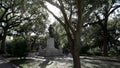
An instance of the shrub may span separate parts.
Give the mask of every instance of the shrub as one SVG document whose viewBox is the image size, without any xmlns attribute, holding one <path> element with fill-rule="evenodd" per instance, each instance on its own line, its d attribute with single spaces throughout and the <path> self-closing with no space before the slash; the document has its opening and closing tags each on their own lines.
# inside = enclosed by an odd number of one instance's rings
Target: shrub
<svg viewBox="0 0 120 68">
<path fill-rule="evenodd" d="M 29 51 L 27 43 L 24 39 L 17 38 L 19 39 L 16 39 L 12 41 L 7 43 L 7 52 L 13 56 L 18 57 L 23 57 L 27 56 Z"/>
</svg>

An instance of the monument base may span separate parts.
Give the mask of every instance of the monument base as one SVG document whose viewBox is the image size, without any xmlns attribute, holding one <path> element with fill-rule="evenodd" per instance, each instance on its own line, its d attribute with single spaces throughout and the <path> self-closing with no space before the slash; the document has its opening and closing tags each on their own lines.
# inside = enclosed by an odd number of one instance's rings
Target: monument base
<svg viewBox="0 0 120 68">
<path fill-rule="evenodd" d="M 44 49 L 39 51 L 41 52 L 38 52 L 42 54 L 39 54 L 47 57 L 59 56 L 63 56 L 62 51 L 62 49 L 57 49 L 53 46 L 55 45 L 54 38 L 48 38 L 47 41 L 47 47 Z"/>
</svg>

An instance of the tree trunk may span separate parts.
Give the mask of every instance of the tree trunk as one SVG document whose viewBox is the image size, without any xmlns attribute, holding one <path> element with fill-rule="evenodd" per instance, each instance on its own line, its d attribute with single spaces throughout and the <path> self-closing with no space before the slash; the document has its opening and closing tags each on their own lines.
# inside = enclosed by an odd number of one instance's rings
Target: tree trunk
<svg viewBox="0 0 120 68">
<path fill-rule="evenodd" d="M 79 52 L 74 50 L 73 51 L 72 55 L 73 59 L 73 68 L 81 68 L 81 65 L 79 56 Z"/>
<path fill-rule="evenodd" d="M 80 54 L 80 39 L 79 34 L 76 34 L 75 37 L 76 38 L 72 41 L 74 41 L 73 44 L 72 51 L 71 49 L 73 60 L 73 65 L 74 63 L 73 67 L 76 68 L 81 68 L 80 57 L 79 58 Z"/>
<path fill-rule="evenodd" d="M 105 34 L 103 44 L 103 54 L 104 56 L 108 56 L 108 38 L 107 34 Z"/>
<path fill-rule="evenodd" d="M 1 42 L 1 53 L 5 54 L 6 52 L 6 42 L 5 44 L 6 38 L 6 34 L 7 30 L 4 30 L 4 34 Z"/>
<path fill-rule="evenodd" d="M 32 51 L 34 48 L 37 38 L 38 37 L 35 37 L 30 47 L 30 51 Z"/>
<path fill-rule="evenodd" d="M 105 21 L 104 21 L 103 33 L 104 35 L 103 35 L 104 39 L 103 39 L 103 54 L 104 56 L 108 56 L 108 30 L 107 29 L 108 16 L 107 13 L 105 14 Z M 107 12 L 107 11 L 106 11 Z"/>
</svg>

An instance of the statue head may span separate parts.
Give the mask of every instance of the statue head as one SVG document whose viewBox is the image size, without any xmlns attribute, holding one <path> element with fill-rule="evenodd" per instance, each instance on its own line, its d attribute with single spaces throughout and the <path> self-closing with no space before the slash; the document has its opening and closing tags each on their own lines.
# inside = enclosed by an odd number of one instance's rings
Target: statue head
<svg viewBox="0 0 120 68">
<path fill-rule="evenodd" d="M 48 29 L 49 31 L 49 35 L 50 37 L 54 37 L 54 29 L 52 25 L 50 25 Z"/>
</svg>

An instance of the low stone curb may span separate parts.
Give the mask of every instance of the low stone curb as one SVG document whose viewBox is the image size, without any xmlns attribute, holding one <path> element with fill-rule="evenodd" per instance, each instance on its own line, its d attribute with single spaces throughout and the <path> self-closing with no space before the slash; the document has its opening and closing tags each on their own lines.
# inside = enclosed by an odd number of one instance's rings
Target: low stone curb
<svg viewBox="0 0 120 68">
<path fill-rule="evenodd" d="M 79 57 L 82 59 L 83 59 L 96 60 L 109 61 L 115 62 L 119 62 L 120 64 L 120 57 L 104 57 L 100 56 L 92 57 L 84 56 Z"/>
</svg>

